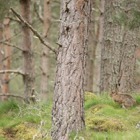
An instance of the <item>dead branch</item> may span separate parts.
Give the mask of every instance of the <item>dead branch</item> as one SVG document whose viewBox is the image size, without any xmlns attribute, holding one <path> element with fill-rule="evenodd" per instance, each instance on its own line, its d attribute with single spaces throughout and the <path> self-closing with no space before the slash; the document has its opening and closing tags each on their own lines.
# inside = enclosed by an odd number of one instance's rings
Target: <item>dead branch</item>
<svg viewBox="0 0 140 140">
<path fill-rule="evenodd" d="M 11 10 L 19 19 L 23 24 L 24 22 L 24 26 L 25 24 L 34 34 L 40 41 L 43 45 L 50 49 L 50 50 L 56 54 L 57 54 L 57 51 L 51 47 L 50 43 L 44 40 L 41 36 L 36 30 L 36 29 L 33 28 L 31 24 L 24 20 L 22 16 L 17 13 L 12 7 Z"/>
<path fill-rule="evenodd" d="M 19 98 L 23 100 L 25 100 L 25 98 L 21 96 L 16 95 L 7 93 L 8 94 L 4 94 L 0 93 L 0 96 L 12 97 Z"/>
<path fill-rule="evenodd" d="M 8 73 L 12 73 L 16 74 L 25 75 L 21 70 L 0 70 L 0 74 Z"/>
<path fill-rule="evenodd" d="M 20 35 L 21 33 L 21 31 L 20 31 L 16 33 L 9 38 L 2 40 L 0 43 L 5 42 L 6 42 L 15 38 L 15 37 Z M 21 23 L 21 22 L 20 21 L 20 23 Z"/>
<path fill-rule="evenodd" d="M 8 46 L 15 48 L 21 51 L 24 51 L 22 49 L 13 44 L 7 42 L 1 41 L 0 42 L 1 43 Z"/>
<path fill-rule="evenodd" d="M 41 13 L 41 9 L 40 12 L 38 12 L 37 7 L 38 6 L 36 2 L 34 4 L 34 10 L 37 16 L 42 23 L 44 22 L 43 17 Z"/>
<path fill-rule="evenodd" d="M 5 17 L 10 19 L 10 21 L 14 21 L 20 23 L 20 19 L 19 21 L 18 19 L 8 16 Z"/>
</svg>

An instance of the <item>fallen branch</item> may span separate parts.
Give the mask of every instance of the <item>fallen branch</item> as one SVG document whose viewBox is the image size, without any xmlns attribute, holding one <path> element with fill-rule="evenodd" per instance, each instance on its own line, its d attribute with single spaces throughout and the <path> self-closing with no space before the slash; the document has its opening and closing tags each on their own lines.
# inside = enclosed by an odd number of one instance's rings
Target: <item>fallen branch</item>
<svg viewBox="0 0 140 140">
<path fill-rule="evenodd" d="M 50 43 L 45 41 L 41 36 L 36 30 L 36 29 L 33 28 L 31 24 L 24 20 L 22 16 L 17 13 L 12 7 L 11 10 L 19 19 L 23 24 L 24 22 L 24 26 L 25 24 L 34 34 L 40 41 L 40 42 L 48 48 L 53 52 L 56 54 L 57 54 L 57 51 L 51 47 Z"/>
<path fill-rule="evenodd" d="M 26 75 L 20 70 L 0 70 L 0 74 L 9 73 L 14 73 L 22 75 Z"/>
</svg>

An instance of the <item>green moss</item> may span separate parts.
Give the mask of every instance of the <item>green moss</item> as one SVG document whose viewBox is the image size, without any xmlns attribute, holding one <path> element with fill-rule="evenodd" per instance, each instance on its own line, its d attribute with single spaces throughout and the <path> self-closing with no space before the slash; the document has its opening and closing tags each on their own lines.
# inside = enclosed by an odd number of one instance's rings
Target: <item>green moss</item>
<svg viewBox="0 0 140 140">
<path fill-rule="evenodd" d="M 4 138 L 4 133 L 3 129 L 0 129 L 0 140 L 3 138 Z"/>
<path fill-rule="evenodd" d="M 117 131 L 126 130 L 126 125 L 125 127 L 124 123 L 122 123 L 119 119 L 109 118 L 111 119 L 106 119 L 104 123 L 100 126 L 102 131 L 113 131 L 111 130 L 115 131 L 113 130 Z"/>
<path fill-rule="evenodd" d="M 16 133 L 15 136 L 17 139 L 32 140 L 34 135 L 37 134 L 38 131 L 37 130 L 36 125 L 35 125 L 31 123 L 25 122 L 23 123 L 18 125 L 13 129 Z"/>
<path fill-rule="evenodd" d="M 87 128 L 92 129 L 96 131 L 119 131 L 126 130 L 126 128 L 124 124 L 125 123 L 123 123 L 118 119 L 112 118 L 98 117 L 100 116 L 93 118 L 91 118 L 87 119 L 86 124 Z"/>
<path fill-rule="evenodd" d="M 85 101 L 90 100 L 97 98 L 97 97 L 94 93 L 90 92 L 85 92 Z"/>
</svg>

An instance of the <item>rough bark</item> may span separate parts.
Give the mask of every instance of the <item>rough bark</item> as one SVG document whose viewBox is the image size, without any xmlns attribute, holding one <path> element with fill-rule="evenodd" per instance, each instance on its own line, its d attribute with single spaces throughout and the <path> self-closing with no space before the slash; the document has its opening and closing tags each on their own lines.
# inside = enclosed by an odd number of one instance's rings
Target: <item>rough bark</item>
<svg viewBox="0 0 140 140">
<path fill-rule="evenodd" d="M 49 49 L 47 47 L 43 46 L 43 49 L 41 57 L 41 68 L 42 72 L 41 83 L 41 99 L 42 99 L 46 100 L 47 98 L 48 89 L 49 77 Z M 51 18 L 51 9 L 50 0 L 44 0 L 44 35 L 45 39 L 48 39 L 48 34 L 50 26 Z"/>
<path fill-rule="evenodd" d="M 135 31 L 128 28 L 126 22 L 127 21 L 123 22 L 117 17 L 121 17 L 121 13 L 126 13 L 128 17 L 130 15 L 124 11 L 128 9 L 129 3 L 128 6 L 124 5 L 124 1 L 112 0 L 114 1 L 106 1 L 105 7 L 104 34 L 104 40 L 102 48 L 102 54 L 101 59 L 102 57 L 101 64 L 101 91 L 105 91 L 118 92 L 127 92 L 131 90 L 132 89 L 133 81 L 134 83 L 133 78 L 135 63 L 135 56 L 134 58 L 136 45 L 135 42 Z"/>
<path fill-rule="evenodd" d="M 120 73 L 118 83 L 119 81 L 118 86 L 118 92 L 123 93 L 131 92 L 134 88 L 134 80 L 135 64 L 136 64 L 135 62 L 136 60 L 135 55 L 136 45 L 137 47 L 136 42 L 137 42 L 136 40 L 136 36 L 135 31 L 129 31 L 127 30 L 124 37 L 123 48 L 122 53 L 123 51 L 122 57 L 120 57 L 121 61 L 120 68 Z"/>
<path fill-rule="evenodd" d="M 23 40 L 22 44 L 23 54 L 23 71 L 25 75 L 23 76 L 24 84 L 25 87 L 23 88 L 25 89 L 24 92 L 27 100 L 30 97 L 33 91 L 34 85 L 34 80 L 35 80 L 34 76 L 34 72 L 33 55 L 33 51 L 31 37 L 31 33 L 29 28 L 23 23 L 22 26 Z M 25 21 L 27 21 L 29 24 L 31 21 L 30 4 L 30 0 L 20 0 L 21 10 L 21 14 Z"/>
<path fill-rule="evenodd" d="M 62 0 L 61 3 L 61 23 L 60 30 L 59 47 L 57 59 L 57 68 L 55 84 L 54 95 L 54 101 L 52 115 L 52 123 L 53 127 L 52 132 L 52 139 L 55 140 L 68 140 L 69 133 L 73 131 L 78 131 L 84 128 L 84 110 L 83 106 L 84 98 L 84 92 L 85 68 L 85 59 L 87 46 L 88 30 L 88 22 L 90 15 L 90 0 L 84 1 L 86 0 L 77 0 L 79 1 L 72 0 L 66 1 L 68 0 Z"/>
<path fill-rule="evenodd" d="M 9 70 L 11 67 L 11 47 L 7 46 L 8 45 L 3 45 L 4 51 L 4 56 L 5 60 L 3 62 L 3 70 Z M 4 40 L 7 40 L 7 42 L 10 42 L 11 35 L 10 24 L 10 20 L 9 18 L 5 18 L 4 21 L 4 30 L 3 34 Z M 9 84 L 10 78 L 9 73 L 4 73 L 2 77 L 2 93 L 5 94 L 9 93 Z M 7 96 L 3 97 L 2 96 L 2 100 L 6 100 L 7 98 Z"/>
</svg>

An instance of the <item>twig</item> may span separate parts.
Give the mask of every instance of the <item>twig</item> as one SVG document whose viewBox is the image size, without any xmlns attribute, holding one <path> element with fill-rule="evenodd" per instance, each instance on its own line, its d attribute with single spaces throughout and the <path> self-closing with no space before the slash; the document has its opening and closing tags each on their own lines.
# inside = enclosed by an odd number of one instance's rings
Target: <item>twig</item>
<svg viewBox="0 0 140 140">
<path fill-rule="evenodd" d="M 14 73 L 22 75 L 26 75 L 20 70 L 0 70 L 0 74 L 9 73 Z"/>
<path fill-rule="evenodd" d="M 21 51 L 24 51 L 22 49 L 18 47 L 13 44 L 7 42 L 1 41 L 0 42 L 1 43 L 5 45 L 10 46 L 17 49 Z"/>
<path fill-rule="evenodd" d="M 37 16 L 42 23 L 44 22 L 43 19 L 43 15 L 42 17 L 41 12 L 38 12 L 37 7 L 38 6 L 36 2 L 34 4 L 34 10 Z"/>
<path fill-rule="evenodd" d="M 56 54 L 57 54 L 57 51 L 51 47 L 50 43 L 45 41 L 41 36 L 36 30 L 36 29 L 33 28 L 31 24 L 24 20 L 22 16 L 17 13 L 12 7 L 11 10 L 11 11 L 18 17 L 20 21 L 26 25 L 34 34 L 40 41 L 40 42 L 48 48 L 53 52 Z"/>
<path fill-rule="evenodd" d="M 8 18 L 12 21 L 14 21 L 20 23 L 20 20 L 13 18 L 9 16 L 5 17 Z"/>
</svg>

